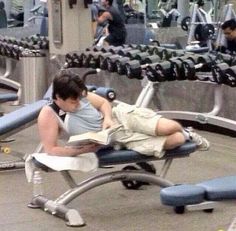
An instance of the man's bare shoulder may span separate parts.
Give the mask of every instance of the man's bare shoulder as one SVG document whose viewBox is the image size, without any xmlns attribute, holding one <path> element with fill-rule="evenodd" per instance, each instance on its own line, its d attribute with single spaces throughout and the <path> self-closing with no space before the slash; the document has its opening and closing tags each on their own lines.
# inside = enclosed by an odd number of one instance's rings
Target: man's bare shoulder
<svg viewBox="0 0 236 231">
<path fill-rule="evenodd" d="M 41 109 L 41 110 L 39 114 L 39 119 L 41 119 L 48 118 L 46 119 L 52 118 L 56 118 L 55 116 L 55 112 L 53 112 L 52 108 L 50 106 L 46 105 Z"/>
</svg>

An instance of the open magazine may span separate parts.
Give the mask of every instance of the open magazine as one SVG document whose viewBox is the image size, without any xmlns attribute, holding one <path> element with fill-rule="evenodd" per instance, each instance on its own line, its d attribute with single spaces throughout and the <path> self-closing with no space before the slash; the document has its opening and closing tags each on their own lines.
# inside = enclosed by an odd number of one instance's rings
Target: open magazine
<svg viewBox="0 0 236 231">
<path fill-rule="evenodd" d="M 81 134 L 70 136 L 69 141 L 68 139 L 67 145 L 72 146 L 78 146 L 87 144 L 92 143 L 96 143 L 104 145 L 106 145 L 110 144 L 111 139 L 111 134 L 113 133 L 110 129 L 106 129 L 98 132 L 89 132 Z"/>
</svg>

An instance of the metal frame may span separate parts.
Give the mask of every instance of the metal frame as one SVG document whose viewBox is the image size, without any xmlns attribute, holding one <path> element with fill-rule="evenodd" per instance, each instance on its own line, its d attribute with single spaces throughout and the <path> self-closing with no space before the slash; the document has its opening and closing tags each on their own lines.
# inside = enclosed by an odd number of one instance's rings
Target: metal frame
<svg viewBox="0 0 236 231">
<path fill-rule="evenodd" d="M 196 81 L 205 84 L 209 84 L 214 86 L 214 102 L 212 110 L 209 112 L 200 112 L 178 111 L 162 111 L 164 110 L 158 111 L 158 114 L 162 115 L 167 118 L 173 119 L 190 121 L 197 122 L 201 124 L 206 124 L 218 126 L 227 129 L 234 131 L 236 131 L 236 121 L 218 116 L 217 116 L 221 110 L 222 109 L 223 101 L 223 86 L 209 81 Z M 159 85 L 161 83 L 155 82 L 156 83 L 150 82 L 148 82 L 144 87 L 141 92 L 138 98 L 137 102 L 140 106 L 145 107 L 149 106 L 148 105 L 151 101 L 155 91 L 155 86 Z"/>
<path fill-rule="evenodd" d="M 22 89 L 21 88 L 21 84 L 13 80 L 9 79 L 13 72 L 13 60 L 10 58 L 4 57 L 6 62 L 6 65 L 4 74 L 0 76 L 0 84 L 2 84 L 10 87 L 17 90 L 17 92 L 18 100 L 13 103 L 16 105 L 20 104 L 19 103 L 19 100 L 21 96 Z"/>
</svg>

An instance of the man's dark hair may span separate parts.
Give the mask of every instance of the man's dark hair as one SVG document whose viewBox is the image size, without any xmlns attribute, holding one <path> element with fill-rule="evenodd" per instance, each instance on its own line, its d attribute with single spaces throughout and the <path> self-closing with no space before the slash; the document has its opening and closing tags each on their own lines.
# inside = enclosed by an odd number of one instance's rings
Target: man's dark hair
<svg viewBox="0 0 236 231">
<path fill-rule="evenodd" d="M 236 20 L 235 19 L 231 19 L 226 21 L 221 25 L 222 30 L 224 30 L 228 28 L 232 29 L 230 30 L 235 30 L 236 28 Z"/>
<path fill-rule="evenodd" d="M 112 6 L 113 2 L 113 0 L 107 0 L 110 6 Z"/>
<path fill-rule="evenodd" d="M 76 99 L 83 96 L 84 93 L 87 94 L 87 88 L 84 83 L 78 75 L 68 70 L 62 70 L 56 75 L 53 81 L 53 85 L 52 98 L 55 99 L 57 94 L 61 99 L 65 100 L 68 98 Z"/>
</svg>

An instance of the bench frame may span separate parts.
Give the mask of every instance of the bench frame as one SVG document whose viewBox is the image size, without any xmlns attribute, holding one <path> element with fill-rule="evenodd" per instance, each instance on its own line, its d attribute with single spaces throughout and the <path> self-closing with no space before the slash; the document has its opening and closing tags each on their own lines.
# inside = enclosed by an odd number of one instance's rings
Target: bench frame
<svg viewBox="0 0 236 231">
<path fill-rule="evenodd" d="M 191 143 L 192 146 L 188 149 L 185 148 L 181 154 L 179 148 L 173 150 L 167 151 L 166 155 L 162 158 L 158 159 L 152 156 L 146 156 L 141 154 L 137 154 L 137 156 L 140 156 L 140 161 L 135 161 L 134 163 L 156 160 L 165 160 L 159 174 L 150 173 L 144 170 L 123 170 L 113 171 L 101 174 L 98 174 L 81 182 L 78 185 L 75 180 L 72 176 L 69 171 L 61 171 L 62 176 L 70 188 L 64 193 L 54 200 L 50 200 L 45 197 L 46 196 L 40 195 L 32 198 L 31 202 L 27 207 L 34 208 L 41 208 L 46 211 L 53 215 L 60 217 L 66 220 L 68 226 L 82 226 L 86 224 L 80 215 L 79 211 L 74 209 L 69 209 L 66 205 L 79 196 L 84 193 L 96 187 L 109 183 L 119 181 L 137 181 L 155 185 L 162 188 L 172 186 L 175 184 L 165 178 L 170 167 L 172 163 L 173 159 L 187 157 L 198 148 L 195 144 Z M 53 171 L 46 166 L 33 159 L 36 167 L 36 171 L 43 169 L 45 171 Z M 99 167 L 105 167 L 110 166 L 110 163 L 103 163 L 101 166 L 101 161 Z M 121 164 L 119 161 L 117 164 Z M 131 161 L 127 163 L 131 163 Z"/>
</svg>

